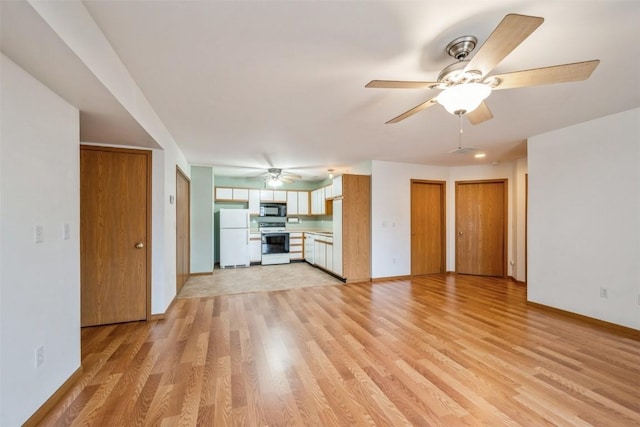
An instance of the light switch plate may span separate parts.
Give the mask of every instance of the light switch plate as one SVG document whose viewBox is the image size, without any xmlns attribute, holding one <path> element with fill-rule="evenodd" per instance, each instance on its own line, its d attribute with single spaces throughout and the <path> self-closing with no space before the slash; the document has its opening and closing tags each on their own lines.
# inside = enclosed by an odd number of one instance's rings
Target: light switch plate
<svg viewBox="0 0 640 427">
<path fill-rule="evenodd" d="M 39 243 L 43 243 L 43 225 L 39 224 L 35 224 L 34 227 L 34 243 L 39 244 Z"/>
</svg>

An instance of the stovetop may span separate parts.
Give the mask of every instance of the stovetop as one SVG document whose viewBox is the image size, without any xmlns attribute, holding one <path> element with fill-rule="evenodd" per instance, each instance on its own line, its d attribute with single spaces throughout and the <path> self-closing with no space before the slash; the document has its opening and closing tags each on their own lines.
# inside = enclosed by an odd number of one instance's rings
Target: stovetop
<svg viewBox="0 0 640 427">
<path fill-rule="evenodd" d="M 286 226 L 284 223 L 280 222 L 263 222 L 259 224 L 259 228 L 258 228 L 260 232 L 265 233 L 282 232 L 286 231 Z"/>
</svg>

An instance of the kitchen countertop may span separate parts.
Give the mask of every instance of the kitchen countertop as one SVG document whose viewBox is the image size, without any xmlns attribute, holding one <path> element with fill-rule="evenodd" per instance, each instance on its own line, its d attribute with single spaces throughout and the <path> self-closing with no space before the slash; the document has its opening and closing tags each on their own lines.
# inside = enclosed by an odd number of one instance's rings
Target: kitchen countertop
<svg viewBox="0 0 640 427">
<path fill-rule="evenodd" d="M 319 234 L 332 236 L 333 232 L 332 231 L 322 230 L 311 230 L 297 229 L 295 230 L 287 230 L 284 232 L 295 233 L 302 233 Z M 252 229 L 254 228 L 250 229 L 250 233 L 255 233 L 257 234 L 262 233 L 257 229 Z"/>
</svg>

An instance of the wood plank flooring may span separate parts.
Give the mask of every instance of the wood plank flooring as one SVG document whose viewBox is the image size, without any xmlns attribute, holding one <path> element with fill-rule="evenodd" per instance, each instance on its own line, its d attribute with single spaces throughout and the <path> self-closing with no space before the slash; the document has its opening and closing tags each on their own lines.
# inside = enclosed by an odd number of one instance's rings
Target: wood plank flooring
<svg viewBox="0 0 640 427">
<path fill-rule="evenodd" d="M 640 340 L 637 333 L 597 325 L 525 303 L 526 288 L 508 280 L 467 276 L 437 275 L 404 280 L 177 300 L 164 320 L 88 328 L 82 330 L 82 360 L 84 371 L 78 382 L 46 417 L 41 425 L 150 426 L 344 426 L 561 425 L 627 426 L 640 425 Z"/>
</svg>

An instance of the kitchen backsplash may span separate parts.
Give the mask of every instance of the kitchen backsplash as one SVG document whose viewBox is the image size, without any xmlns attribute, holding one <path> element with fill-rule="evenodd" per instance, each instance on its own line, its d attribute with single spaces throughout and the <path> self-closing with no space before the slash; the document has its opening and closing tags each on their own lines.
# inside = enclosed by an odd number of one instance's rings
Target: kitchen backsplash
<svg viewBox="0 0 640 427">
<path fill-rule="evenodd" d="M 331 216 L 297 216 L 299 222 L 297 223 L 286 222 L 284 218 L 275 218 L 271 217 L 267 218 L 253 217 L 251 219 L 251 228 L 258 228 L 260 222 L 279 222 L 286 223 L 286 230 L 291 231 L 320 230 L 331 231 L 333 223 Z"/>
</svg>

